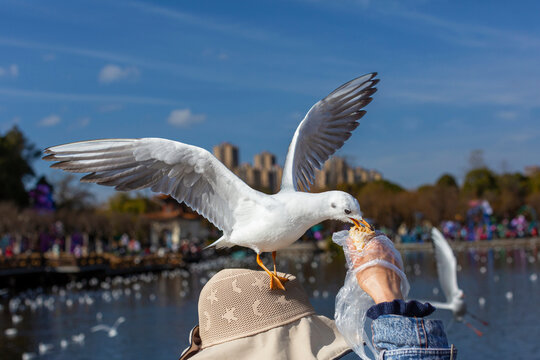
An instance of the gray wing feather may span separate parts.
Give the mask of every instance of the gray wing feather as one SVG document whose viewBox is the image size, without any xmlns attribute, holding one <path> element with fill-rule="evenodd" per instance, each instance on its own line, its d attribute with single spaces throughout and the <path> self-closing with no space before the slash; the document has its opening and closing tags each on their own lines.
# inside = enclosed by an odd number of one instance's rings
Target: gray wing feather
<svg viewBox="0 0 540 360">
<path fill-rule="evenodd" d="M 372 96 L 376 91 L 375 85 L 380 81 L 374 78 L 378 73 L 371 73 L 352 80 L 335 90 L 325 98 L 316 103 L 309 111 L 298 127 L 294 135 L 288 151 L 283 174 L 281 188 L 283 190 L 308 190 L 315 179 L 315 170 L 321 169 L 325 161 L 340 148 L 351 135 L 353 130 L 359 125 L 358 121 L 366 112 L 361 109 L 372 101 Z"/>
<path fill-rule="evenodd" d="M 154 138 L 143 138 L 141 139 L 110 139 L 79 142 L 51 147 L 45 150 L 45 160 L 58 161 L 50 167 L 77 173 L 90 173 L 81 178 L 82 182 L 92 182 L 108 186 L 112 186 L 121 191 L 149 188 L 153 191 L 168 194 L 180 202 L 184 202 L 226 233 L 230 233 L 234 224 L 233 211 L 241 198 L 255 194 L 255 191 L 242 181 L 207 151 L 201 148 L 169 140 Z"/>
</svg>

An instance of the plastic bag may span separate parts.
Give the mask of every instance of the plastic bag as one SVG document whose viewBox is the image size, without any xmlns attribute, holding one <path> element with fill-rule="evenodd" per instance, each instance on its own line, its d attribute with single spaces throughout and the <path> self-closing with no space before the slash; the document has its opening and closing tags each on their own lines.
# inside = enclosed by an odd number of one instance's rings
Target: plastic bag
<svg viewBox="0 0 540 360">
<path fill-rule="evenodd" d="M 347 262 L 347 272 L 344 284 L 336 296 L 335 318 L 336 326 L 354 352 L 364 360 L 370 360 L 365 351 L 366 344 L 374 356 L 377 354 L 365 332 L 367 310 L 374 305 L 374 301 L 359 285 L 356 277 L 357 273 L 371 266 L 384 266 L 395 272 L 400 278 L 401 293 L 405 299 L 408 294 L 410 286 L 403 270 L 403 263 L 400 255 L 391 241 L 384 234 L 377 232 L 369 241 L 362 251 L 358 251 L 349 244 L 349 231 L 345 230 L 333 234 L 332 238 L 335 243 L 343 247 Z M 375 247 L 370 242 L 378 242 L 380 246 Z M 393 260 L 393 264 L 386 260 Z"/>
</svg>

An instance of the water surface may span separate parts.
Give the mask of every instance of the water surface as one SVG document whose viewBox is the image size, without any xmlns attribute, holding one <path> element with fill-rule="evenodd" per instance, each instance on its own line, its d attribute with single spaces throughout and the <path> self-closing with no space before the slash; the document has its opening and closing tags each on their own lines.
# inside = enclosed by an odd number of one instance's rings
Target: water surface
<svg viewBox="0 0 540 360">
<path fill-rule="evenodd" d="M 225 259 L 193 265 L 189 271 L 177 271 L 110 279 L 95 279 L 84 282 L 72 282 L 67 287 L 29 291 L 10 298 L 6 296 L 0 299 L 0 354 L 2 359 L 41 359 L 176 359 L 188 343 L 187 337 L 190 330 L 197 322 L 197 303 L 199 290 L 212 274 L 226 266 L 255 268 L 254 256 L 240 260 Z M 458 254 L 459 271 L 457 280 L 465 293 L 469 311 L 490 323 L 488 327 L 469 319 L 484 335 L 479 337 L 462 323 L 454 323 L 447 329 L 448 339 L 458 347 L 460 359 L 536 359 L 540 351 L 538 336 L 540 332 L 540 289 L 538 253 L 531 250 L 515 250 L 481 251 L 469 250 Z M 342 259 L 321 254 L 304 254 L 300 256 L 281 257 L 279 269 L 297 275 L 310 295 L 312 304 L 320 314 L 333 317 L 335 296 L 342 284 L 345 274 Z M 411 287 L 410 298 L 444 301 L 444 297 L 438 283 L 433 255 L 427 252 L 413 252 L 403 254 Z M 105 331 L 91 332 L 91 328 L 98 324 L 112 325 L 121 315 L 127 320 L 118 327 L 118 335 L 110 338 Z M 448 325 L 453 317 L 449 312 L 438 309 L 432 317 L 443 319 Z M 46 353 L 39 355 L 39 343 L 53 346 Z M 84 334 L 84 343 L 75 343 L 71 336 Z M 13 323 L 10 303 L 15 314 L 23 318 L 17 323 Z M 9 338 L 5 333 L 6 329 L 16 329 L 17 334 Z M 68 344 L 64 349 L 60 344 L 63 339 Z M 480 297 L 486 301 L 482 307 L 479 301 Z M 356 358 L 351 354 L 347 359 Z M 20 304 L 15 311 L 18 300 Z"/>
</svg>

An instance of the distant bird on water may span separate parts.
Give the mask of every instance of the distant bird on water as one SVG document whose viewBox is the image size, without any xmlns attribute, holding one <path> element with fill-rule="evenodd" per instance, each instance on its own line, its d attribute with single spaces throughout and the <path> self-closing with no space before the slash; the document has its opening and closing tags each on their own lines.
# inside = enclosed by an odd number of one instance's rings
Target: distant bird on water
<svg viewBox="0 0 540 360">
<path fill-rule="evenodd" d="M 467 311 L 467 307 L 464 298 L 464 292 L 458 287 L 457 278 L 457 260 L 448 242 L 440 231 L 433 227 L 431 232 L 437 264 L 437 269 L 439 281 L 447 301 L 445 303 L 428 301 L 437 308 L 452 311 L 454 318 L 458 321 L 462 322 L 468 327 L 472 329 L 478 336 L 482 336 L 482 332 L 464 319 L 467 314 L 479 321 L 487 327 L 488 323 Z"/>
<path fill-rule="evenodd" d="M 108 326 L 103 324 L 97 325 L 91 328 L 91 331 L 93 332 L 100 331 L 106 331 L 109 337 L 113 337 L 117 336 L 118 332 L 117 330 L 118 326 L 124 322 L 125 322 L 125 318 L 123 317 L 119 317 L 112 326 Z"/>
<path fill-rule="evenodd" d="M 312 106 L 296 130 L 289 148 L 285 163 L 280 191 L 270 196 L 251 188 L 228 169 L 209 152 L 199 147 L 160 138 L 120 139 L 109 139 L 78 142 L 47 148 L 43 160 L 58 161 L 50 167 L 78 173 L 91 173 L 82 177 L 81 181 L 113 186 L 118 190 L 124 191 L 148 188 L 155 192 L 169 194 L 179 202 L 184 202 L 223 231 L 223 235 L 211 245 L 220 248 L 237 245 L 250 248 L 257 253 L 257 263 L 270 275 L 270 287 L 285 290 L 283 283 L 288 280 L 277 275 L 275 263 L 276 251 L 290 245 L 304 234 L 310 227 L 329 219 L 360 223 L 364 226 L 370 226 L 362 218 L 360 207 L 356 199 L 345 192 L 331 191 L 316 194 L 306 192 L 315 179 L 315 170 L 321 168 L 326 160 L 340 148 L 359 124 L 358 120 L 366 113 L 363 108 L 372 101 L 372 96 L 376 91 L 376 73 L 371 73 L 349 81 Z M 261 252 L 272 252 L 274 264 L 273 273 L 260 261 Z"/>
</svg>

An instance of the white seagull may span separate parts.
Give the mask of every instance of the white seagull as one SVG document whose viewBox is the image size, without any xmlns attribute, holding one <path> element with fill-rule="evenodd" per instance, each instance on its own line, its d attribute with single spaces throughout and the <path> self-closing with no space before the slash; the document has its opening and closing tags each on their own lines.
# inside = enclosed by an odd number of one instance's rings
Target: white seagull
<svg viewBox="0 0 540 360">
<path fill-rule="evenodd" d="M 78 173 L 88 173 L 80 181 L 112 186 L 117 190 L 125 191 L 149 188 L 153 191 L 170 195 L 178 201 L 184 202 L 215 225 L 224 234 L 210 246 L 221 248 L 237 245 L 250 248 L 257 253 L 257 263 L 271 276 L 270 287 L 285 290 L 282 284 L 286 279 L 278 276 L 275 267 L 276 251 L 290 245 L 311 227 L 323 221 L 331 219 L 357 223 L 369 226 L 362 218 L 360 207 L 356 199 L 345 192 L 331 191 L 316 194 L 305 192 L 314 181 L 316 169 L 321 169 L 325 161 L 340 148 L 359 124 L 358 120 L 366 113 L 363 108 L 372 101 L 372 96 L 376 91 L 376 73 L 371 73 L 349 81 L 312 106 L 296 130 L 289 148 L 284 167 L 280 192 L 270 195 L 252 189 L 205 149 L 174 141 L 158 138 L 124 139 L 108 139 L 77 142 L 46 148 L 44 160 L 59 161 L 50 167 Z M 272 252 L 274 263 L 274 273 L 268 270 L 260 260 L 260 252 Z"/>
<path fill-rule="evenodd" d="M 436 228 L 432 228 L 431 234 L 434 246 L 439 281 L 447 301 L 443 303 L 430 301 L 428 302 L 437 308 L 452 311 L 454 318 L 458 321 L 462 322 L 474 331 L 478 336 L 482 336 L 482 332 L 477 329 L 463 318 L 467 314 L 486 325 L 488 324 L 474 315 L 467 311 L 467 307 L 464 298 L 464 293 L 459 287 L 457 281 L 457 260 L 448 242 L 442 233 Z"/>
<path fill-rule="evenodd" d="M 108 326 L 103 324 L 97 325 L 91 328 L 92 333 L 93 332 L 102 331 L 108 332 L 107 333 L 109 337 L 113 337 L 117 336 L 118 332 L 117 331 L 118 326 L 124 322 L 125 322 L 125 318 L 123 317 L 119 317 L 112 326 Z"/>
</svg>

